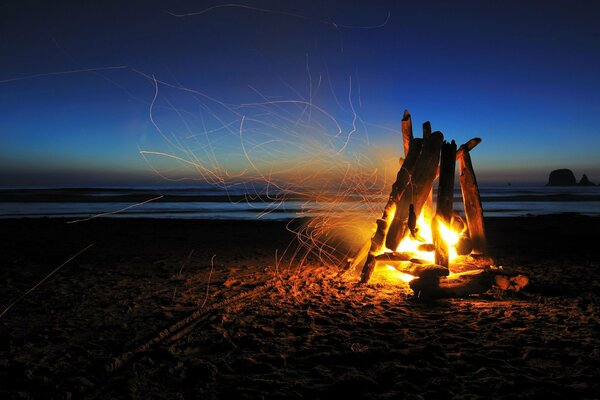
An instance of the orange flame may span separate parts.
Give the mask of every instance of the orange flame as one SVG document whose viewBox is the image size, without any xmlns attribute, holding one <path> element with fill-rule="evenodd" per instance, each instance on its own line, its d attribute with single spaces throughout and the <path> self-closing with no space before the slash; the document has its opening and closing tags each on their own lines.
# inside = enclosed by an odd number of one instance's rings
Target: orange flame
<svg viewBox="0 0 600 400">
<path fill-rule="evenodd" d="M 433 243 L 432 223 L 422 213 L 417 222 L 418 234 L 416 238 L 410 235 L 404 238 L 397 248 L 395 252 L 412 254 L 414 258 L 421 259 L 431 263 L 435 263 L 435 255 L 434 251 L 426 251 L 419 249 L 420 245 Z M 415 276 L 399 271 L 391 265 L 386 264 L 377 266 L 371 279 L 380 282 L 400 282 L 407 283 L 416 278 Z M 449 260 L 452 261 L 458 257 L 456 246 L 460 238 L 460 232 L 456 231 L 446 224 L 439 218 L 435 218 L 440 235 L 447 245 L 449 249 Z M 383 252 L 390 252 L 388 249 Z"/>
</svg>

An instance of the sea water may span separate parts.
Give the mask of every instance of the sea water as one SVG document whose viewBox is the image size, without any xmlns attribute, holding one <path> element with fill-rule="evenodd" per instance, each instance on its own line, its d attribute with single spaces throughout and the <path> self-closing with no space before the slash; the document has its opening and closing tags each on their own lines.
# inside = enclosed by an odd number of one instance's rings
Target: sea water
<svg viewBox="0 0 600 400">
<path fill-rule="evenodd" d="M 41 217 L 62 217 L 80 219 L 102 214 L 106 217 L 121 218 L 235 219 L 244 220 L 262 219 L 266 220 L 285 219 L 342 213 L 366 216 L 380 214 L 386 200 L 385 196 L 377 195 L 350 197 L 335 203 L 313 201 L 309 198 L 289 198 L 272 192 L 265 197 L 266 188 L 229 187 L 225 189 L 204 185 L 183 187 L 146 186 L 138 187 L 68 188 L 0 188 L 0 218 Z M 480 191 L 485 217 L 499 217 L 571 213 L 600 216 L 600 186 L 592 187 L 502 186 L 480 185 Z M 455 190 L 455 210 L 463 210 L 460 189 Z M 139 203 L 159 196 L 165 197 L 143 204 Z M 256 193 L 263 193 L 259 199 Z"/>
</svg>

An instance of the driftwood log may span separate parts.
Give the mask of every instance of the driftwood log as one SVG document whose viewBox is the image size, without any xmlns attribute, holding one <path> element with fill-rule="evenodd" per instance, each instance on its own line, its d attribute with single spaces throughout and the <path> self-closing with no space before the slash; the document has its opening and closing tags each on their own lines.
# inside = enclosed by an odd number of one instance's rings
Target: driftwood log
<svg viewBox="0 0 600 400">
<path fill-rule="evenodd" d="M 425 220 L 431 220 L 433 216 L 433 190 L 431 190 L 425 203 L 422 210 Z M 426 121 L 422 126 L 423 138 L 426 139 L 430 137 L 432 133 L 431 125 L 429 121 Z"/>
<path fill-rule="evenodd" d="M 486 292 L 495 286 L 502 290 L 520 291 L 529 284 L 529 279 L 524 275 L 511 273 L 498 268 L 487 268 L 454 274 L 440 278 L 421 278 L 415 279 L 410 282 L 410 287 L 414 292 L 416 297 L 429 299 L 440 298 L 449 298 L 464 297 L 475 294 L 481 294 Z"/>
<path fill-rule="evenodd" d="M 440 152 L 443 139 L 442 133 L 438 131 L 431 134 L 427 139 L 423 139 L 420 153 L 412 170 L 409 182 L 406 186 L 396 202 L 396 211 L 388 232 L 385 245 L 389 250 L 396 250 L 402 239 L 410 233 L 415 233 L 413 230 L 414 226 L 409 226 L 409 218 L 411 206 L 415 216 L 418 217 L 422 208 L 426 201 L 433 186 L 433 182 L 436 177 L 440 156 Z M 413 152 L 413 148 L 417 139 L 412 139 L 409 151 L 409 157 Z"/>
<path fill-rule="evenodd" d="M 401 124 L 403 140 L 403 144 L 405 159 L 408 155 L 410 144 L 413 138 L 412 121 L 410 113 L 405 109 Z"/>
<path fill-rule="evenodd" d="M 423 139 L 413 138 L 411 141 L 410 149 L 398 172 L 389 197 L 383 212 L 382 216 L 377 222 L 377 226 L 376 231 L 371 241 L 367 257 L 361 273 L 361 283 L 367 283 L 375 267 L 375 257 L 382 252 L 385 239 L 387 235 L 390 221 L 392 220 L 396 211 L 396 204 L 402 193 L 409 184 L 423 143 Z"/>
<path fill-rule="evenodd" d="M 400 272 L 424 279 L 434 278 L 438 278 L 446 276 L 450 273 L 448 269 L 442 266 L 434 264 L 417 264 L 410 262 L 401 262 L 391 263 L 385 264 L 391 266 Z"/>
<path fill-rule="evenodd" d="M 367 257 L 361 273 L 361 283 L 367 283 L 375 267 L 375 258 L 383 249 L 384 242 L 388 232 L 389 224 L 396 212 L 396 204 L 402 193 L 410 183 L 412 174 L 421 151 L 423 139 L 412 138 L 410 148 L 398 172 L 389 197 L 385 207 L 381 218 L 377 222 L 377 228 L 375 233 L 371 240 L 371 242 Z"/>
<path fill-rule="evenodd" d="M 454 140 L 449 143 L 444 141 L 441 151 L 440 166 L 440 171 L 436 204 L 436 217 L 432 219 L 432 229 L 435 252 L 435 263 L 448 269 L 449 263 L 449 247 L 447 243 L 441 235 L 439 224 L 442 221 L 447 227 L 451 227 L 451 223 L 453 214 L 453 206 L 454 186 L 456 155 L 456 144 Z"/>
<path fill-rule="evenodd" d="M 476 146 L 482 139 L 475 138 L 461 146 L 458 152 L 457 156 L 459 163 L 459 178 L 463 200 L 464 209 L 466 217 L 473 252 L 479 254 L 487 254 L 487 247 L 483 219 L 483 211 L 476 177 L 473 168 L 469 151 Z"/>
<path fill-rule="evenodd" d="M 338 275 L 342 275 L 349 271 L 354 271 L 358 266 L 365 262 L 367 255 L 368 257 L 371 241 L 367 239 L 364 243 L 354 257 L 355 258 L 348 258 L 348 259 L 344 267 L 340 270 Z"/>
<path fill-rule="evenodd" d="M 386 262 L 403 261 L 407 261 L 411 260 L 414 256 L 412 253 L 400 252 L 386 252 L 375 256 L 375 260 L 379 262 Z"/>
<path fill-rule="evenodd" d="M 420 276 L 413 284 L 422 289 L 432 287 L 447 294 L 462 290 L 466 293 L 477 293 L 481 287 L 489 287 L 489 274 L 483 270 L 493 263 L 487 252 L 480 195 L 469 152 L 482 141 L 478 138 L 470 139 L 457 150 L 455 142 L 444 142 L 442 133 L 438 131 L 432 133 L 430 122 L 423 123 L 423 138 L 414 138 L 411 115 L 406 109 L 402 121 L 403 148 L 405 155 L 381 217 L 376 221 L 377 226 L 373 237 L 361 247 L 356 257 L 349 259 L 342 272 L 355 269 L 362 263 L 361 284 L 368 281 L 377 263 L 385 263 L 408 274 Z M 434 251 L 435 262 L 433 266 L 426 261 L 415 258 L 416 254 L 397 253 L 398 246 L 409 234 L 414 238 L 423 242 L 418 248 L 422 251 Z M 463 259 L 450 265 L 448 245 L 441 237 L 439 220 L 456 232 L 462 232 L 456 249 Z M 456 160 L 459 164 L 459 177 L 466 218 L 466 224 L 453 210 L 453 195 Z M 418 231 L 417 221 L 420 213 L 432 220 L 433 243 L 426 243 Z M 439 176 L 436 217 L 432 218 L 432 192 L 433 182 Z M 450 270 L 460 273 L 441 279 L 436 278 L 441 271 L 445 274 Z M 427 268 L 432 268 L 432 273 L 422 273 Z M 511 281 L 504 286 L 514 286 Z"/>
</svg>

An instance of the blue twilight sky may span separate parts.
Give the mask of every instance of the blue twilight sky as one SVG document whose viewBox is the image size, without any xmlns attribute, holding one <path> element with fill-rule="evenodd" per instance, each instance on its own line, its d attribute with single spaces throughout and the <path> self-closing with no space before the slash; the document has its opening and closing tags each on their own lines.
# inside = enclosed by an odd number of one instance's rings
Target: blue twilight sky
<svg viewBox="0 0 600 400">
<path fill-rule="evenodd" d="M 214 1 L 22 1 L 0 3 L 0 185 L 71 186 L 154 184 L 162 181 L 138 152 L 142 150 L 167 152 L 232 171 L 243 168 L 236 137 L 241 115 L 262 118 L 260 109 L 248 110 L 238 105 L 268 100 L 308 100 L 337 120 L 344 133 L 354 132 L 346 151 L 369 151 L 369 147 L 387 149 L 394 155 L 403 109 L 410 109 L 416 127 L 430 119 L 434 129 L 461 143 L 477 135 L 484 139 L 473 155 L 480 181 L 491 183 L 544 183 L 551 168 L 570 168 L 600 182 L 600 5 L 595 1 L 247 1 L 234 4 Z M 324 137 L 333 131 L 328 117 L 316 110 L 308 125 Z M 282 107 L 277 111 L 290 116 L 282 136 L 290 138 L 291 120 L 306 118 L 301 106 L 292 110 Z M 294 141 L 272 153 L 275 157 L 294 158 Z M 154 158 L 150 166 L 164 172 L 172 168 L 167 161 Z M 200 135 L 210 136 L 210 153 L 206 142 L 180 143 Z M 277 138 L 277 123 L 268 127 L 270 138 Z M 247 135 L 264 135 L 249 125 Z M 150 108 L 162 133 L 158 132 L 150 117 Z"/>
</svg>

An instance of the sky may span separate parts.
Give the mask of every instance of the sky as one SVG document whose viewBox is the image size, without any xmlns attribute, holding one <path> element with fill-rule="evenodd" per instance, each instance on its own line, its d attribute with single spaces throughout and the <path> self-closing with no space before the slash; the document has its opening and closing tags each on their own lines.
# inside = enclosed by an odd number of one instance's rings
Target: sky
<svg viewBox="0 0 600 400">
<path fill-rule="evenodd" d="M 217 175 L 233 176 L 248 167 L 248 152 L 257 169 L 275 159 L 283 169 L 313 152 L 343 154 L 346 160 L 401 157 L 400 121 L 405 108 L 411 111 L 416 135 L 422 122 L 428 120 L 449 139 L 462 143 L 475 136 L 484 140 L 471 154 L 481 183 L 545 183 L 551 169 L 571 168 L 579 179 L 584 172 L 593 181 L 600 182 L 600 3 L 593 1 L 260 1 L 233 3 L 210 1 L 25 1 L 0 3 L 0 186 L 128 186 L 166 183 L 163 177 L 193 176 L 210 181 Z M 202 166 L 190 170 L 190 160 Z M 178 157 L 158 156 L 152 151 Z"/>
</svg>

